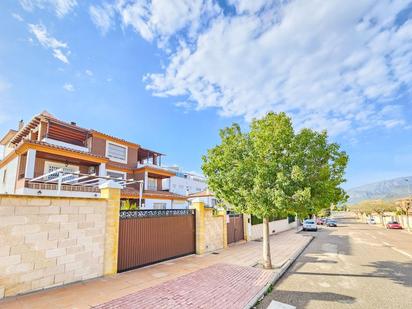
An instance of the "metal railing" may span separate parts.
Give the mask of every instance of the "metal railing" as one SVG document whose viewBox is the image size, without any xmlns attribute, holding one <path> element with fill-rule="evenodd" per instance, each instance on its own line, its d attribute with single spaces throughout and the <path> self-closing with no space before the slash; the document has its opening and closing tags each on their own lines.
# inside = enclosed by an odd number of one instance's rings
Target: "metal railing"
<svg viewBox="0 0 412 309">
<path fill-rule="evenodd" d="M 139 218 L 154 217 L 181 216 L 194 215 L 195 213 L 195 209 L 160 209 L 162 210 L 156 209 L 158 210 L 152 209 L 154 210 L 121 210 L 120 213 L 120 218 L 123 219 Z"/>
</svg>

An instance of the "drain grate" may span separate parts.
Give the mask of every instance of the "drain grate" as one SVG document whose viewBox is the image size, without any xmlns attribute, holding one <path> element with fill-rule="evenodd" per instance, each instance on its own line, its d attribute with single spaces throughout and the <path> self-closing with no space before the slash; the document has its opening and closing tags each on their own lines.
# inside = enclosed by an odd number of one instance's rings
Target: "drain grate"
<svg viewBox="0 0 412 309">
<path fill-rule="evenodd" d="M 216 255 L 220 254 L 217 252 L 212 252 L 212 254 Z"/>
</svg>

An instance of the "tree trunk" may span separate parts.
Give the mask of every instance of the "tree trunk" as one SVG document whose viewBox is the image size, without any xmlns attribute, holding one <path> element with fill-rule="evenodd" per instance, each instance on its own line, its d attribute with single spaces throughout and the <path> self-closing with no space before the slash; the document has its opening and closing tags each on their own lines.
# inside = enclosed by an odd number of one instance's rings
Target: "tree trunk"
<svg viewBox="0 0 412 309">
<path fill-rule="evenodd" d="M 270 249 L 269 230 L 269 219 L 267 218 L 263 218 L 263 267 L 266 269 L 271 269 L 272 267 Z"/>
<path fill-rule="evenodd" d="M 295 218 L 296 226 L 296 230 L 299 231 L 299 220 L 297 212 Z"/>
<path fill-rule="evenodd" d="M 381 222 L 384 227 L 385 227 L 384 218 L 383 212 L 381 215 Z"/>
</svg>

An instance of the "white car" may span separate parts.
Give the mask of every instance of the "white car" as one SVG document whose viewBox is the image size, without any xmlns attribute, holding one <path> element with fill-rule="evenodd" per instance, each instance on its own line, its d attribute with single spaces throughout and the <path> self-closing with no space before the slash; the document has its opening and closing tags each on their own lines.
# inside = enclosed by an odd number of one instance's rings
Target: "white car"
<svg viewBox="0 0 412 309">
<path fill-rule="evenodd" d="M 314 219 L 307 219 L 303 221 L 303 231 L 317 231 L 317 225 Z"/>
<path fill-rule="evenodd" d="M 376 222 L 374 218 L 368 218 L 367 223 L 370 224 L 376 224 Z"/>
</svg>

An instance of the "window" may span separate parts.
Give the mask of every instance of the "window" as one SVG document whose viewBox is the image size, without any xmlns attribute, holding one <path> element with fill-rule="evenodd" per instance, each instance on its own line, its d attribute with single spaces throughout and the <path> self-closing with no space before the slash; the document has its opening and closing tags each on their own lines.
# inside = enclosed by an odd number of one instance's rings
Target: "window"
<svg viewBox="0 0 412 309">
<path fill-rule="evenodd" d="M 106 156 L 112 160 L 115 161 L 122 163 L 127 163 L 127 147 L 111 142 L 107 142 L 106 147 Z"/>
<path fill-rule="evenodd" d="M 71 173 L 75 173 L 79 172 L 79 167 L 77 166 L 66 165 L 61 163 L 50 162 L 46 162 L 45 165 L 45 169 L 44 173 L 47 174 L 57 170 L 62 169 L 63 173 L 63 175 Z M 59 173 L 57 172 L 51 174 L 47 176 L 47 180 L 50 180 L 55 178 L 58 177 Z M 64 181 L 73 180 L 76 176 L 72 175 L 74 176 L 66 177 L 65 176 Z"/>
<path fill-rule="evenodd" d="M 166 203 L 153 203 L 153 209 L 161 210 L 162 209 L 166 209 Z"/>
<path fill-rule="evenodd" d="M 118 178 L 125 179 L 126 177 L 125 173 L 121 172 L 113 171 L 108 171 L 106 172 L 107 176 L 115 178 Z"/>
<path fill-rule="evenodd" d="M 157 189 L 157 180 L 154 178 L 148 178 L 148 190 L 152 190 L 156 191 Z"/>
</svg>

